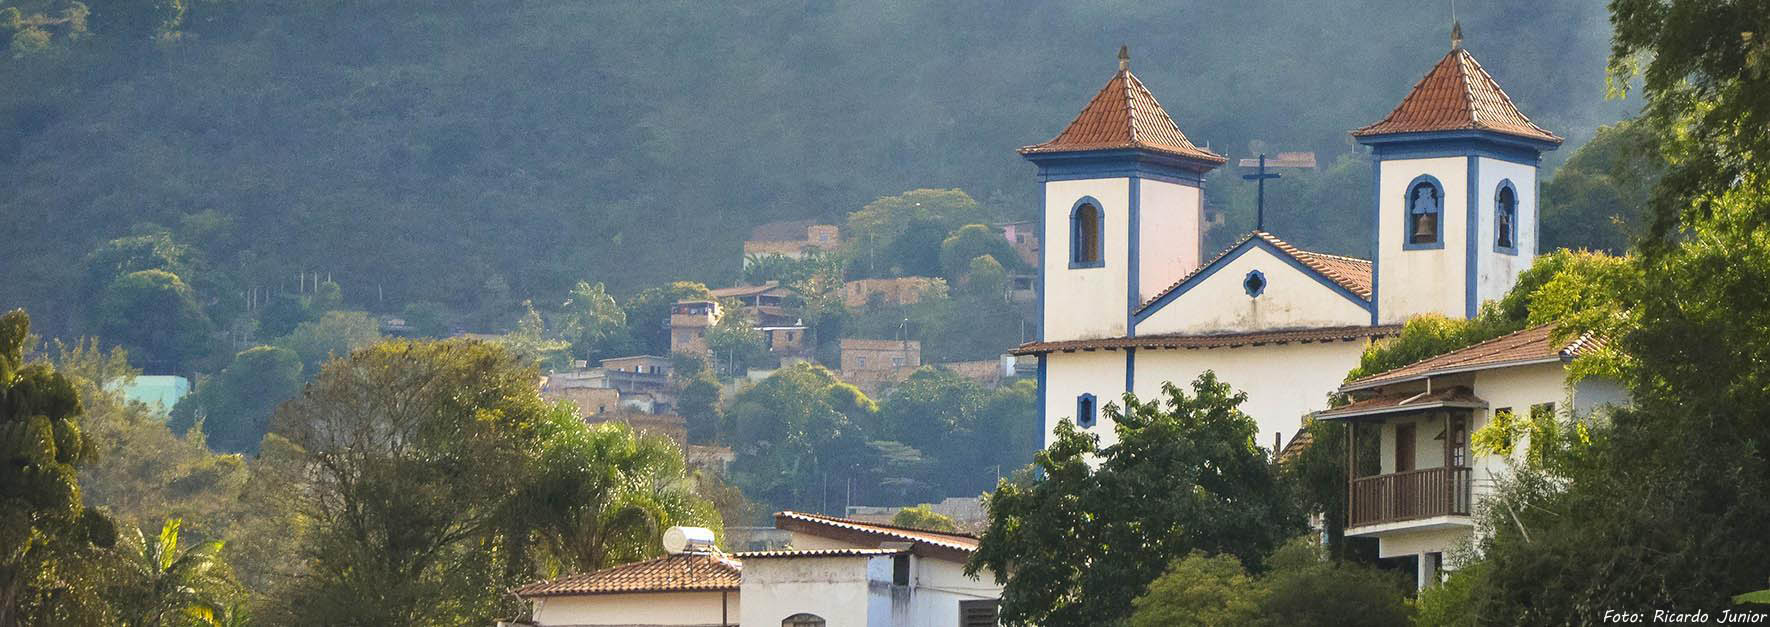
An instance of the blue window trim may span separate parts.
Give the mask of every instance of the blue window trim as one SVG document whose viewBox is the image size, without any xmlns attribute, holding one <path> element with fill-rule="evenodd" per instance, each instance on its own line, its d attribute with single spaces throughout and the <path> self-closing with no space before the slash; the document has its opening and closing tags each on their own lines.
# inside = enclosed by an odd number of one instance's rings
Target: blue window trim
<svg viewBox="0 0 1770 627">
<path fill-rule="evenodd" d="M 1076 424 L 1083 428 L 1091 428 L 1097 424 L 1099 407 L 1097 397 L 1090 393 L 1085 393 L 1077 397 L 1076 416 Z"/>
<path fill-rule="evenodd" d="M 1251 297 L 1257 297 L 1261 295 L 1269 284 L 1264 274 L 1258 268 L 1250 271 L 1244 276 L 1242 283 L 1245 292 Z M 1256 278 L 1258 282 L 1258 288 L 1249 284 L 1256 282 Z"/>
<path fill-rule="evenodd" d="M 1447 199 L 1444 185 L 1432 175 L 1422 174 L 1408 183 L 1402 190 L 1402 218 L 1400 230 L 1403 250 L 1440 249 L 1444 248 L 1445 222 L 1444 218 L 1446 211 Z M 1412 243 L 1412 208 L 1411 204 L 1413 191 L 1422 182 L 1429 183 L 1438 190 L 1439 205 L 1435 222 L 1435 241 L 1427 243 Z"/>
<path fill-rule="evenodd" d="M 1494 199 L 1494 223 L 1495 227 L 1494 240 L 1494 251 L 1503 254 L 1518 255 L 1518 221 L 1521 213 L 1520 208 L 1522 199 L 1515 186 L 1509 179 L 1502 179 L 1496 188 Z M 1510 247 L 1502 246 L 1499 241 L 1499 218 L 1503 210 L 1500 200 L 1502 191 L 1511 189 L 1513 199 L 1512 212 L 1509 228 L 1512 245 Z"/>
<path fill-rule="evenodd" d="M 1069 214 L 1069 268 L 1074 269 L 1103 267 L 1106 256 L 1105 241 L 1105 230 L 1106 224 L 1104 206 L 1096 199 L 1091 196 L 1083 196 L 1074 203 Z M 1099 217 L 1099 223 L 1095 231 L 1099 255 L 1096 260 L 1083 262 L 1077 260 L 1077 254 L 1080 249 L 1081 239 L 1081 230 L 1077 228 L 1078 224 L 1078 210 L 1085 205 L 1092 205 Z"/>
</svg>

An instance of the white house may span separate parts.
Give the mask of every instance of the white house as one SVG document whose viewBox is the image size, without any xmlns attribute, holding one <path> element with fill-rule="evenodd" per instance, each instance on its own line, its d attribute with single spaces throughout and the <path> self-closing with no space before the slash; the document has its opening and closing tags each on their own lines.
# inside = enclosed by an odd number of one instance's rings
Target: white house
<svg viewBox="0 0 1770 627">
<path fill-rule="evenodd" d="M 1288 434 L 1340 384 L 1371 340 L 1393 335 L 1410 316 L 1431 312 L 1460 317 L 1474 316 L 1481 302 L 1502 295 L 1536 256 L 1537 166 L 1542 151 L 1556 148 L 1562 139 L 1530 122 L 1458 41 L 1387 117 L 1352 133 L 1373 155 L 1375 195 L 1371 261 L 1296 249 L 1272 233 L 1254 232 L 1207 260 L 1202 255 L 1203 177 L 1226 159 L 1192 144 L 1130 69 L 1128 55 L 1121 49 L 1119 70 L 1067 128 L 1053 140 L 1019 150 L 1037 166 L 1042 195 L 1040 286 L 1041 337 L 1015 351 L 1037 357 L 1041 415 L 1048 442 L 1059 419 L 1071 418 L 1110 445 L 1116 439 L 1100 408 L 1128 391 L 1152 399 L 1168 381 L 1183 387 L 1207 369 L 1249 396 L 1242 409 L 1257 420 L 1264 435 Z"/>
<path fill-rule="evenodd" d="M 907 625 L 938 627 L 994 627 L 1001 588 L 987 571 L 974 579 L 963 574 L 963 564 L 977 548 L 976 536 L 919 529 L 797 512 L 782 512 L 775 515 L 776 526 L 791 536 L 789 549 L 722 554 L 711 551 L 674 553 L 661 558 L 527 585 L 514 592 L 532 604 L 532 625 L 539 627 L 661 626 L 880 627 Z"/>
<path fill-rule="evenodd" d="M 1348 450 L 1350 464 L 1347 536 L 1377 538 L 1380 558 L 1414 558 L 1421 587 L 1434 580 L 1443 567 L 1446 550 L 1471 539 L 1477 528 L 1472 514 L 1508 469 L 1504 456 L 1472 453 L 1470 435 L 1498 418 L 1540 414 L 1587 417 L 1601 407 L 1627 402 L 1626 390 L 1614 381 L 1589 377 L 1570 385 L 1564 368 L 1573 358 L 1601 347 L 1601 340 L 1590 335 L 1556 342 L 1550 325 L 1541 325 L 1347 383 L 1339 389 L 1354 399 L 1349 405 L 1316 413 L 1316 418 L 1364 426 L 1352 430 Z M 1370 449 L 1358 439 L 1377 437 L 1377 460 L 1359 454 Z"/>
</svg>

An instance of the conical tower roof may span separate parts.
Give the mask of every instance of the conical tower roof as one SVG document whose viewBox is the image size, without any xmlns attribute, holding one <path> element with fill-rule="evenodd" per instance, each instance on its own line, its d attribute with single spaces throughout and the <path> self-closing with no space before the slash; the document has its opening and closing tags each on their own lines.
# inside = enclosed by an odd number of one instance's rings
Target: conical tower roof
<svg viewBox="0 0 1770 627">
<path fill-rule="evenodd" d="M 1225 164 L 1226 158 L 1193 145 L 1145 86 L 1128 68 L 1127 57 L 1121 56 L 1121 68 L 1088 104 L 1068 127 L 1055 138 L 1045 143 L 1021 148 L 1019 153 L 1026 155 L 1045 153 L 1124 149 L 1140 149 L 1180 156 L 1214 165 Z"/>
<path fill-rule="evenodd" d="M 1454 48 L 1419 81 L 1405 99 L 1383 120 L 1353 131 L 1352 136 L 1361 137 L 1439 131 L 1472 130 L 1487 131 L 1555 144 L 1562 143 L 1562 138 L 1538 126 L 1520 112 L 1498 84 L 1467 50 L 1459 46 Z"/>
</svg>

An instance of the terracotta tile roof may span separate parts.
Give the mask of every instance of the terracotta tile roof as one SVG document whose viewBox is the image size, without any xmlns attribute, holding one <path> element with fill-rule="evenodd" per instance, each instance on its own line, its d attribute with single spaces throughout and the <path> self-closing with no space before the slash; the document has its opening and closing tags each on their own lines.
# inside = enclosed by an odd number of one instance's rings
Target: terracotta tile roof
<svg viewBox="0 0 1770 627">
<path fill-rule="evenodd" d="M 1172 154 L 1216 165 L 1225 164 L 1226 158 L 1192 144 L 1140 80 L 1127 69 L 1121 69 L 1097 94 L 1063 132 L 1048 142 L 1019 149 L 1021 154 L 1136 148 Z"/>
<path fill-rule="evenodd" d="M 907 552 L 907 550 L 883 548 L 879 549 L 846 548 L 842 549 L 810 549 L 806 550 L 788 549 L 744 552 L 737 553 L 732 556 L 741 559 L 801 558 L 806 557 L 870 557 L 895 555 Z"/>
<path fill-rule="evenodd" d="M 1288 464 L 1299 458 L 1313 443 L 1313 434 L 1305 427 L 1299 429 L 1290 442 L 1285 445 L 1277 455 L 1278 463 L 1283 464 Z"/>
<path fill-rule="evenodd" d="M 1202 273 L 1240 248 L 1249 241 L 1258 238 L 1272 245 L 1285 254 L 1368 302 L 1371 298 L 1373 278 L 1370 261 L 1356 258 L 1302 250 L 1267 232 L 1254 230 L 1221 251 L 1214 257 L 1142 303 L 1137 310 L 1141 313 L 1194 277 Z"/>
<path fill-rule="evenodd" d="M 871 542 L 911 542 L 954 553 L 970 554 L 977 549 L 979 542 L 977 537 L 970 534 L 929 530 L 798 512 L 784 511 L 775 514 L 775 526 L 780 529 L 795 531 L 837 539 L 865 539 Z"/>
<path fill-rule="evenodd" d="M 1471 346 L 1425 359 L 1388 371 L 1364 377 L 1348 383 L 1340 389 L 1346 391 L 1369 388 L 1387 384 L 1419 379 L 1434 375 L 1510 366 L 1571 360 L 1579 355 L 1603 348 L 1606 343 L 1602 337 L 1584 334 L 1568 342 L 1555 342 L 1553 336 L 1554 324 L 1543 324 L 1482 342 Z"/>
<path fill-rule="evenodd" d="M 1351 133 L 1358 137 L 1405 133 L 1456 130 L 1484 130 L 1558 144 L 1562 138 L 1536 125 L 1516 107 L 1507 95 L 1466 49 L 1458 47 L 1452 50 L 1419 81 L 1405 99 L 1383 120 L 1356 130 Z"/>
<path fill-rule="evenodd" d="M 1099 339 L 1028 343 L 1014 349 L 1013 353 L 1019 355 L 1044 353 L 1104 350 L 1118 350 L 1126 348 L 1155 349 L 1200 349 L 1231 348 L 1250 345 L 1355 341 L 1398 335 L 1401 329 L 1401 325 L 1367 326 L 1350 326 L 1296 329 L 1227 334 L 1193 335 L 1157 335 Z"/>
<path fill-rule="evenodd" d="M 1429 393 L 1421 392 L 1404 392 L 1380 395 L 1354 402 L 1344 406 L 1315 413 L 1316 417 L 1324 419 L 1342 418 L 1438 407 L 1487 407 L 1486 401 L 1475 396 L 1468 387 L 1454 386 Z"/>
<path fill-rule="evenodd" d="M 554 596 L 624 593 L 739 590 L 741 562 L 730 557 L 701 553 L 684 553 L 533 583 L 517 588 L 514 593 L 524 598 Z"/>
</svg>

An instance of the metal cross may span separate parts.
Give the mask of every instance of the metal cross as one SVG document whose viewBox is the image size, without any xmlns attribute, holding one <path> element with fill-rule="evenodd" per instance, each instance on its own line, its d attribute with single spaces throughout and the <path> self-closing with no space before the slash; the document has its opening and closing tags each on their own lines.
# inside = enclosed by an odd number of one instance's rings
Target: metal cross
<svg viewBox="0 0 1770 627">
<path fill-rule="evenodd" d="M 1256 230 L 1263 231 L 1264 187 L 1265 180 L 1282 178 L 1279 174 L 1266 172 L 1266 156 L 1262 152 L 1259 156 L 1258 172 L 1254 174 L 1248 174 L 1241 176 L 1245 180 L 1252 180 L 1257 181 L 1258 188 L 1257 201 L 1257 219 Z"/>
</svg>

